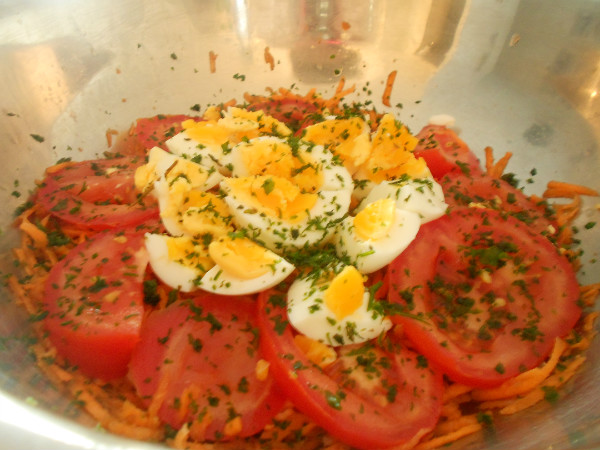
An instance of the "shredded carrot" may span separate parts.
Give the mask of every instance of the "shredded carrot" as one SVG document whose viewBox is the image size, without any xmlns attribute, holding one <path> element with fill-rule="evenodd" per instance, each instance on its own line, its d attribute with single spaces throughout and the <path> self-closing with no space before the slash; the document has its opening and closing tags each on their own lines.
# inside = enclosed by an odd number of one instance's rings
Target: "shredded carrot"
<svg viewBox="0 0 600 450">
<path fill-rule="evenodd" d="M 46 233 L 26 219 L 23 220 L 19 227 L 22 231 L 31 237 L 36 244 L 40 247 L 45 247 L 48 243 L 48 238 Z"/>
<path fill-rule="evenodd" d="M 389 72 L 386 82 L 385 87 L 382 98 L 382 102 L 385 106 L 390 107 L 391 105 L 390 100 L 393 87 L 397 74 L 397 70 L 396 70 Z"/>
<path fill-rule="evenodd" d="M 586 285 L 580 287 L 581 297 L 587 307 L 591 307 L 595 304 L 595 300 L 600 294 L 600 283 L 596 283 L 592 284 Z"/>
<path fill-rule="evenodd" d="M 113 129 L 107 129 L 105 134 L 108 148 L 112 147 L 113 141 L 113 136 L 117 136 L 118 135 L 118 131 Z"/>
<path fill-rule="evenodd" d="M 49 167 L 45 170 L 46 174 L 52 174 L 57 172 L 67 167 L 74 165 L 76 163 L 69 161 L 64 161 L 66 162 L 59 163 Z"/>
<path fill-rule="evenodd" d="M 543 195 L 544 198 L 574 198 L 579 195 L 592 196 L 599 196 L 598 192 L 590 188 L 583 186 L 569 183 L 554 181 L 550 181 L 547 186 L 547 188 Z"/>
<path fill-rule="evenodd" d="M 576 218 L 579 213 L 581 205 L 581 197 L 576 194 L 573 197 L 573 201 L 567 204 L 553 205 L 556 212 L 557 222 L 560 228 L 572 222 Z"/>
<path fill-rule="evenodd" d="M 265 47 L 264 53 L 264 57 L 265 61 L 269 66 L 271 71 L 274 70 L 275 61 L 273 56 L 270 51 L 269 47 Z"/>
<path fill-rule="evenodd" d="M 444 393 L 444 401 L 446 402 L 463 395 L 469 393 L 473 389 L 472 387 L 456 383 L 457 384 L 452 384 L 446 387 Z"/>
<path fill-rule="evenodd" d="M 490 400 L 495 400 L 515 396 L 529 391 L 539 384 L 550 375 L 558 363 L 561 355 L 565 351 L 567 344 L 561 339 L 557 337 L 551 356 L 544 366 L 534 368 L 515 377 L 510 379 L 497 388 L 493 388 L 473 391 L 472 396 L 475 400 L 481 401 Z"/>
<path fill-rule="evenodd" d="M 578 355 L 563 371 L 555 374 L 550 377 L 535 390 L 521 398 L 517 399 L 509 405 L 499 410 L 500 414 L 506 415 L 513 414 L 532 406 L 546 398 L 547 389 L 558 387 L 570 379 L 585 360 L 585 356 Z"/>
<path fill-rule="evenodd" d="M 465 427 L 469 425 L 478 424 L 479 423 L 476 414 L 470 415 L 462 415 L 455 419 L 446 421 L 439 424 L 436 428 L 435 432 L 441 435 L 449 434 Z"/>
<path fill-rule="evenodd" d="M 459 418 L 463 416 L 460 406 L 460 400 L 455 402 L 445 402 L 442 407 L 441 416 L 445 418 L 450 420 Z"/>
<path fill-rule="evenodd" d="M 437 437 L 435 437 L 420 444 L 415 447 L 415 450 L 428 450 L 435 449 L 456 441 L 463 437 L 467 436 L 481 430 L 482 429 L 482 425 L 478 423 L 474 424 L 470 424 L 450 433 Z"/>
<path fill-rule="evenodd" d="M 509 161 L 512 156 L 512 152 L 507 152 L 498 162 L 494 162 L 493 151 L 492 147 L 485 147 L 485 163 L 486 171 L 488 175 L 494 178 L 500 178 L 503 174 Z"/>
<path fill-rule="evenodd" d="M 216 60 L 218 56 L 213 50 L 209 51 L 209 67 L 210 73 L 215 73 L 216 71 Z"/>
</svg>

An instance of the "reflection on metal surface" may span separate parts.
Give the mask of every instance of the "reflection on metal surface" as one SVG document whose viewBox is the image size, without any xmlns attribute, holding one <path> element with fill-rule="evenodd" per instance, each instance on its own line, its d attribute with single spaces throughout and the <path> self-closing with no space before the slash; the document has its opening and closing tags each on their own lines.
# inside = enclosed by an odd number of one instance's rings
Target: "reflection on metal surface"
<svg viewBox="0 0 600 450">
<path fill-rule="evenodd" d="M 468 0 L 456 1 L 405 1 L 401 3 L 373 0 L 365 2 L 344 2 L 329 0 L 304 0 L 301 4 L 300 28 L 301 34 L 290 51 L 292 64 L 298 77 L 307 82 L 331 82 L 342 76 L 352 79 L 366 76 L 367 68 L 377 67 L 384 62 L 380 60 L 389 51 L 390 61 L 400 67 L 400 82 L 413 83 L 415 79 L 405 75 L 416 71 L 420 83 L 426 82 L 436 68 L 450 57 L 458 39 L 461 25 L 468 12 Z"/>
<path fill-rule="evenodd" d="M 70 90 L 68 81 L 54 50 L 49 44 L 18 49 L 13 52 L 14 63 L 10 64 L 16 72 L 24 75 L 22 88 L 28 95 L 35 106 L 35 110 L 43 123 L 51 123 L 65 108 L 72 94 Z"/>
<path fill-rule="evenodd" d="M 49 417 L 40 417 L 33 427 L 30 421 L 32 413 L 31 407 L 17 403 L 6 397 L 0 399 L 0 421 L 12 426 L 21 433 L 32 433 L 51 442 L 55 442 L 62 446 L 62 448 L 71 447 L 86 449 L 91 449 L 95 447 L 94 440 L 81 434 L 63 427 L 58 427 L 56 422 Z"/>
<path fill-rule="evenodd" d="M 449 51 L 453 46 L 458 38 L 457 33 L 465 13 L 468 9 L 468 0 L 445 0 L 435 2 L 435 6 L 430 8 L 429 15 L 423 35 L 422 42 L 417 50 L 417 54 L 421 55 L 437 66 L 445 59 Z"/>
</svg>

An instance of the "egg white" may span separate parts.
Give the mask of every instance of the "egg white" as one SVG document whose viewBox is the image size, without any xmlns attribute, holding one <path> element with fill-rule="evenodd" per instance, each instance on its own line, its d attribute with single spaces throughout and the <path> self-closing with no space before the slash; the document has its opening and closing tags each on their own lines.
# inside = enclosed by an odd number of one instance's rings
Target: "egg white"
<svg viewBox="0 0 600 450">
<path fill-rule="evenodd" d="M 220 145 L 216 145 L 212 143 L 198 141 L 190 137 L 185 129 L 165 142 L 166 146 L 173 154 L 198 161 L 201 164 L 205 164 L 215 166 L 222 172 L 223 168 L 222 162 L 225 158 L 226 150 Z M 206 125 L 216 127 L 219 125 Z"/>
<path fill-rule="evenodd" d="M 369 193 L 365 198 L 357 210 L 358 211 L 362 210 L 368 204 L 380 199 L 389 198 L 394 200 L 398 209 L 414 212 L 420 217 L 421 223 L 425 223 L 436 219 L 442 216 L 445 212 L 448 206 L 446 202 L 442 188 L 433 178 L 407 178 L 391 181 L 384 181 L 372 187 Z"/>
<path fill-rule="evenodd" d="M 337 255 L 342 259 L 347 260 L 357 268 L 361 273 L 368 274 L 385 267 L 404 251 L 417 235 L 420 225 L 419 216 L 414 212 L 402 210 L 395 208 L 394 219 L 386 236 L 378 239 L 363 239 L 356 232 L 354 224 L 354 217 L 350 216 L 345 218 L 337 228 L 334 240 Z"/>
<path fill-rule="evenodd" d="M 324 300 L 324 295 L 329 283 L 318 284 L 310 277 L 295 279 L 287 292 L 287 311 L 290 324 L 298 331 L 308 337 L 332 346 L 336 346 L 364 342 L 374 338 L 391 328 L 391 321 L 379 312 L 369 308 L 369 302 L 370 294 L 365 290 L 362 303 L 353 313 L 338 321 L 335 315 L 327 306 Z"/>
<path fill-rule="evenodd" d="M 178 161 L 182 161 L 192 165 L 198 170 L 202 170 L 206 171 L 208 176 L 206 182 L 201 186 L 196 188 L 205 191 L 209 190 L 217 185 L 223 177 L 219 172 L 217 164 L 213 161 L 209 159 L 203 159 L 201 164 L 199 159 L 193 160 L 187 157 L 179 156 L 175 154 L 167 152 L 159 147 L 154 147 L 149 152 L 149 163 L 155 164 L 156 183 L 166 182 L 165 173 Z"/>
<path fill-rule="evenodd" d="M 180 224 L 179 216 L 185 213 L 185 211 L 179 211 L 174 204 L 174 192 L 176 189 L 187 190 L 196 190 L 205 192 L 213 188 L 222 180 L 223 176 L 219 173 L 216 165 L 213 161 L 209 161 L 211 165 L 204 165 L 198 164 L 192 161 L 165 151 L 159 147 L 155 147 L 149 151 L 149 165 L 154 165 L 154 180 L 152 187 L 151 194 L 155 196 L 158 202 L 161 220 L 167 231 L 174 236 L 180 236 L 188 233 Z M 179 161 L 183 162 L 192 170 L 202 171 L 206 173 L 207 177 L 205 182 L 199 186 L 193 186 L 185 176 L 178 177 L 174 180 L 168 179 L 168 175 Z M 172 214 L 172 210 L 177 210 L 175 214 Z"/>
<path fill-rule="evenodd" d="M 223 295 L 240 295 L 257 293 L 279 284 L 293 272 L 294 266 L 284 259 L 274 254 L 272 255 L 277 258 L 270 268 L 269 272 L 255 278 L 247 279 L 241 278 L 224 270 L 221 266 L 217 264 L 210 269 L 200 280 L 199 287 L 203 290 Z"/>
<path fill-rule="evenodd" d="M 180 263 L 169 258 L 168 241 L 171 237 L 167 235 L 149 233 L 145 233 L 145 245 L 149 255 L 149 262 L 152 269 L 156 276 L 166 284 L 174 289 L 178 289 L 184 292 L 192 292 L 198 288 L 198 283 L 205 272 L 199 268 L 194 268 Z"/>
</svg>

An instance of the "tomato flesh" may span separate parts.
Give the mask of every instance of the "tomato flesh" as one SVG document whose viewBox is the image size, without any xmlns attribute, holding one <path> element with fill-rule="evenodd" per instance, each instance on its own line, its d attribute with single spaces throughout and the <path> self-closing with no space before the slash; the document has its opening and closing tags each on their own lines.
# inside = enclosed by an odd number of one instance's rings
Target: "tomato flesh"
<svg viewBox="0 0 600 450">
<path fill-rule="evenodd" d="M 424 158 L 434 178 L 438 180 L 448 173 L 464 173 L 472 176 L 476 176 L 482 173 L 481 167 L 478 159 L 463 140 L 462 141 L 454 131 L 444 126 L 436 125 L 427 125 L 415 136 L 420 140 L 414 150 L 414 156 Z"/>
<path fill-rule="evenodd" d="M 172 137 L 180 133 L 183 129 L 182 122 L 192 118 L 191 116 L 181 114 L 177 115 L 159 115 L 147 118 L 142 118 L 138 119 L 135 126 L 133 135 L 141 147 L 147 150 L 157 146 L 167 150 L 165 142 Z"/>
<path fill-rule="evenodd" d="M 415 317 L 403 315 L 394 316 L 393 320 L 400 324 L 417 349 L 440 367 L 454 381 L 480 387 L 495 386 L 525 370 L 539 365 L 552 349 L 555 338 L 567 334 L 579 317 L 580 309 L 577 305 L 579 291 L 574 272 L 570 264 L 547 239 L 534 233 L 523 223 L 511 217 L 489 209 L 463 208 L 454 210 L 446 216 L 422 226 L 416 239 L 390 266 L 389 300 L 404 306 L 404 311 Z"/>
<path fill-rule="evenodd" d="M 257 377 L 256 366 L 261 357 L 258 348 L 258 338 L 256 324 L 256 301 L 250 297 L 226 297 L 209 294 L 201 294 L 193 298 L 175 303 L 164 309 L 152 312 L 146 319 L 142 328 L 140 343 L 134 352 L 130 366 L 129 376 L 141 397 L 147 399 L 159 397 L 163 400 L 154 406 L 148 401 L 150 408 L 157 408 L 159 418 L 175 428 L 180 428 L 185 422 L 204 424 L 200 438 L 215 441 L 248 436 L 259 432 L 283 406 L 284 400 L 275 389 L 272 376 L 260 381 Z M 236 417 L 241 417 L 241 428 L 235 430 L 234 435 L 228 434 L 227 424 Z"/>
<path fill-rule="evenodd" d="M 282 390 L 298 409 L 339 440 L 357 448 L 384 448 L 414 442 L 434 427 L 440 413 L 442 397 L 442 377 L 433 368 L 420 366 L 418 356 L 403 346 L 394 345 L 392 341 L 385 341 L 394 348 L 377 347 L 372 343 L 344 347 L 335 363 L 324 371 L 313 365 L 295 344 L 291 328 L 288 322 L 285 307 L 285 295 L 274 291 L 259 293 L 259 325 L 261 333 L 261 348 L 265 357 L 270 363 L 270 370 Z"/>
<path fill-rule="evenodd" d="M 124 376 L 134 347 L 137 343 L 144 310 L 142 281 L 148 258 L 144 245 L 143 235 L 138 233 L 118 233 L 104 232 L 75 247 L 57 264 L 51 269 L 45 287 L 45 308 L 49 311 L 44 323 L 50 339 L 59 353 L 88 376 L 109 380 Z"/>
<path fill-rule="evenodd" d="M 451 208 L 463 207 L 476 204 L 501 211 L 506 212 L 524 223 L 537 233 L 548 235 L 552 234 L 552 230 L 557 230 L 558 226 L 555 221 L 551 220 L 544 204 L 534 202 L 521 191 L 503 180 L 484 175 L 472 177 L 461 174 L 447 174 L 440 182 L 444 191 L 446 201 Z"/>
<path fill-rule="evenodd" d="M 134 184 L 135 169 L 144 163 L 143 159 L 117 158 L 85 161 L 67 164 L 58 170 L 47 174 L 37 193 L 37 201 L 41 203 L 49 213 L 69 223 L 93 230 L 130 227 L 149 222 L 158 223 L 158 209 L 156 201 L 150 195 L 140 198 Z"/>
</svg>

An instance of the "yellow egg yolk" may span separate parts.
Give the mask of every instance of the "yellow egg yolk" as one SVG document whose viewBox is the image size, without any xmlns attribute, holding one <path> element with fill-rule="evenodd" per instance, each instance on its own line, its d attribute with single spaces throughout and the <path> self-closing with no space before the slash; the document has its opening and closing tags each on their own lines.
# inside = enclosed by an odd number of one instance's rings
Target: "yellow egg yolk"
<svg viewBox="0 0 600 450">
<path fill-rule="evenodd" d="M 356 234 L 363 240 L 377 240 L 387 236 L 393 224 L 395 216 L 395 203 L 393 199 L 387 198 L 377 200 L 369 204 L 354 217 L 353 223 Z"/>
<path fill-rule="evenodd" d="M 241 108 L 231 107 L 228 111 L 229 115 L 219 118 L 219 114 L 216 109 L 208 110 L 205 116 L 212 120 L 195 121 L 192 118 L 182 122 L 182 126 L 189 138 L 201 144 L 206 145 L 221 146 L 228 143 L 232 146 L 240 142 L 244 139 L 252 139 L 267 133 L 275 133 L 282 136 L 287 136 L 291 134 L 291 130 L 283 123 L 270 116 L 266 115 L 261 111 L 249 111 Z"/>
<path fill-rule="evenodd" d="M 303 335 L 299 334 L 294 337 L 294 341 L 297 347 L 305 354 L 308 359 L 322 368 L 325 368 L 336 360 L 337 355 L 334 349 L 321 342 Z"/>
<path fill-rule="evenodd" d="M 394 115 L 387 114 L 382 117 L 378 128 L 372 140 L 371 154 L 368 159 L 362 166 L 365 176 L 370 180 L 377 183 L 387 179 L 394 179 L 406 174 L 416 177 L 421 177 L 429 175 L 429 171 L 425 162 L 422 158 L 417 159 L 412 152 L 418 141 L 403 124 L 395 120 Z"/>
<path fill-rule="evenodd" d="M 182 122 L 182 126 L 189 138 L 204 145 L 208 145 L 221 146 L 230 140 L 230 130 L 224 127 L 218 125 L 217 121 L 201 121 L 197 122 L 193 119 L 189 119 Z"/>
<path fill-rule="evenodd" d="M 230 189 L 233 196 L 243 203 L 271 217 L 282 219 L 292 223 L 298 222 L 304 219 L 317 202 L 318 194 L 302 193 L 298 186 L 283 178 L 275 176 L 254 176 L 250 177 L 229 178 L 226 182 Z"/>
<path fill-rule="evenodd" d="M 167 239 L 168 259 L 170 260 L 191 268 L 198 270 L 204 273 L 214 266 L 214 262 L 209 256 L 208 250 L 191 238 L 183 236 L 179 237 L 175 237 L 169 236 Z"/>
<path fill-rule="evenodd" d="M 311 193 L 319 191 L 323 183 L 323 176 L 318 166 L 307 152 L 298 154 L 288 144 L 276 139 L 264 139 L 243 144 L 240 148 L 243 163 L 250 175 L 274 175 L 288 180 L 299 187 L 301 191 Z"/>
<path fill-rule="evenodd" d="M 282 122 L 266 114 L 262 111 L 250 111 L 242 108 L 230 107 L 228 111 L 232 119 L 242 119 L 250 122 L 257 123 L 258 129 L 261 133 L 274 134 L 282 136 L 288 136 L 292 134 L 292 131 Z"/>
<path fill-rule="evenodd" d="M 134 183 L 136 187 L 139 191 L 144 192 L 151 189 L 154 183 L 158 177 L 156 173 L 156 164 L 151 161 L 150 162 L 137 168 L 134 175 Z"/>
<path fill-rule="evenodd" d="M 326 305 L 334 314 L 338 321 L 354 313 L 362 304 L 365 290 L 362 274 L 353 266 L 346 266 L 330 283 L 324 294 L 324 300 Z"/>
<path fill-rule="evenodd" d="M 229 209 L 226 202 L 213 193 L 194 190 L 192 191 L 181 189 L 177 189 L 180 185 L 173 185 L 170 191 L 169 202 L 168 208 L 161 212 L 161 217 L 176 217 L 182 229 L 189 234 L 195 236 L 201 236 L 209 234 L 216 238 L 224 235 L 233 230 L 231 223 L 231 217 Z"/>
<path fill-rule="evenodd" d="M 247 238 L 237 238 L 225 237 L 209 243 L 209 253 L 214 262 L 218 265 L 226 272 L 236 277 L 243 279 L 253 279 L 273 271 L 273 266 L 277 257 L 271 252 Z"/>
<path fill-rule="evenodd" d="M 367 160 L 371 151 L 371 147 L 370 138 L 365 121 L 357 116 L 349 119 L 343 119 L 327 120 L 306 128 L 303 139 L 316 144 L 326 146 L 335 154 L 341 158 L 345 166 L 351 174 L 355 173 L 359 166 Z"/>
<path fill-rule="evenodd" d="M 165 171 L 165 179 L 171 184 L 177 180 L 183 179 L 189 184 L 189 188 L 192 189 L 202 188 L 208 179 L 209 174 L 208 170 L 204 167 L 191 161 L 179 159 Z"/>
<path fill-rule="evenodd" d="M 188 189 L 192 189 L 203 188 L 210 174 L 206 168 L 191 161 L 183 159 L 177 159 L 165 172 L 160 174 L 156 172 L 157 165 L 162 155 L 159 151 L 158 153 L 152 153 L 148 163 L 137 168 L 134 177 L 134 182 L 137 189 L 143 192 L 153 188 L 154 183 L 163 175 L 170 185 L 179 181 L 183 181 L 188 185 Z"/>
</svg>

